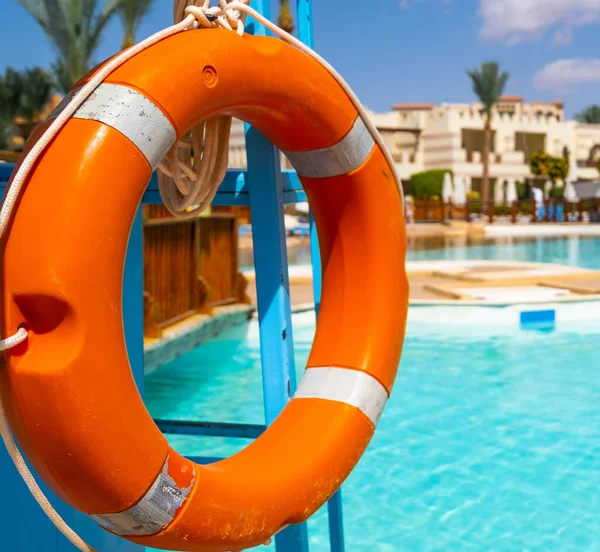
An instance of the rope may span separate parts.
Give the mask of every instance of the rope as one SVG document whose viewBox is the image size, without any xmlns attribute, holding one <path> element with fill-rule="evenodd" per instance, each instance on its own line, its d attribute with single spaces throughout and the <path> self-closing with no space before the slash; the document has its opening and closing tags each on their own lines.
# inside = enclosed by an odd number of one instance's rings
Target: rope
<svg viewBox="0 0 600 552">
<path fill-rule="evenodd" d="M 323 58 L 317 53 L 292 35 L 283 30 L 249 6 L 239 0 L 235 0 L 229 4 L 229 9 L 236 10 L 252 17 L 271 31 L 287 42 L 311 57 L 323 66 L 334 78 L 346 93 L 354 105 L 372 137 L 382 152 L 391 170 L 398 187 L 402 203 L 404 204 L 404 195 L 401 180 L 396 170 L 394 161 L 384 141 L 369 116 L 366 110 L 352 89 L 340 74 Z"/>
<path fill-rule="evenodd" d="M 191 28 L 196 28 L 199 23 L 194 15 L 188 15 L 182 22 L 159 32 L 120 54 L 98 71 L 87 84 L 85 84 L 39 139 L 25 157 L 6 193 L 0 212 L 0 240 L 6 232 L 13 210 L 28 176 L 35 163 L 45 149 L 76 111 L 97 87 L 118 67 L 144 50 L 168 37 Z M 16 444 L 8 423 L 3 403 L 0 396 L 0 434 L 7 450 L 17 470 L 33 496 L 55 527 L 81 552 L 97 552 L 93 548 L 85 543 L 69 526 L 54 509 L 35 480 Z M 5 351 L 24 341 L 27 336 L 27 331 L 21 327 L 16 334 L 0 341 L 0 351 Z"/>
<path fill-rule="evenodd" d="M 77 535 L 61 517 L 52 506 L 35 480 L 28 467 L 15 442 L 8 424 L 3 404 L 0 400 L 0 432 L 6 448 L 16 468 L 33 496 L 49 519 L 62 534 L 79 550 L 83 552 L 96 552 L 96 550 L 84 542 L 82 538 Z"/>
<path fill-rule="evenodd" d="M 192 128 L 190 132 L 173 146 L 159 165 L 158 178 L 159 188 L 164 204 L 171 214 L 179 218 L 194 218 L 211 204 L 226 174 L 229 155 L 229 141 L 232 122 L 232 118 L 227 116 L 217 116 L 202 122 Z M 174 0 L 174 22 L 178 23 L 193 14 L 202 27 L 219 27 L 229 30 L 236 30 L 240 37 L 244 32 L 244 15 L 230 5 L 231 0 L 219 0 L 219 6 L 210 7 L 210 0 Z M 249 4 L 250 0 L 244 0 L 243 5 Z"/>
<path fill-rule="evenodd" d="M 175 24 L 155 34 L 121 53 L 99 70 L 78 92 L 26 155 L 5 195 L 0 212 L 0 239 L 4 236 L 16 204 L 28 176 L 40 156 L 61 129 L 91 94 L 112 72 L 139 53 L 166 38 L 184 31 L 201 27 L 218 27 L 234 31 L 243 36 L 245 16 L 249 15 L 281 38 L 311 57 L 327 69 L 351 99 L 373 138 L 383 153 L 391 169 L 399 189 L 401 200 L 404 201 L 402 186 L 390 153 L 359 99 L 338 72 L 324 59 L 300 41 L 274 24 L 248 5 L 251 0 L 218 0 L 220 6 L 210 7 L 210 0 L 175 0 L 174 9 Z M 224 178 L 227 168 L 231 117 L 214 117 L 194 127 L 186 139 L 176 143 L 159 166 L 159 184 L 163 201 L 171 213 L 182 218 L 192 218 L 210 204 Z M 96 552 L 73 531 L 53 508 L 34 479 L 14 440 L 0 395 L 0 435 L 11 458 L 34 498 L 58 530 L 81 552 Z M 13 336 L 0 340 L 0 352 L 8 350 L 25 341 L 28 330 L 20 328 Z M 192 161 L 191 148 L 195 154 Z"/>
<path fill-rule="evenodd" d="M 21 326 L 14 335 L 6 339 L 0 340 L 0 352 L 3 352 L 13 348 L 24 341 L 27 337 L 27 330 Z"/>
<path fill-rule="evenodd" d="M 192 218 L 208 207 L 214 198 L 226 174 L 228 164 L 229 140 L 232 117 L 215 117 L 201 123 L 192 129 L 186 138 L 174 145 L 159 166 L 159 188 L 164 204 L 172 214 L 181 218 Z M 373 138 L 380 148 L 394 173 L 402 201 L 404 200 L 401 182 L 395 170 L 395 164 L 382 138 L 356 95 L 340 74 L 324 59 L 292 35 L 283 30 L 249 6 L 250 0 L 219 0 L 219 6 L 210 8 L 210 0 L 175 0 L 174 18 L 176 22 L 188 15 L 194 15 L 202 26 L 223 28 L 236 31 L 242 36 L 244 29 L 244 16 L 250 15 L 278 36 L 313 58 L 327 69 L 351 99 Z"/>
</svg>

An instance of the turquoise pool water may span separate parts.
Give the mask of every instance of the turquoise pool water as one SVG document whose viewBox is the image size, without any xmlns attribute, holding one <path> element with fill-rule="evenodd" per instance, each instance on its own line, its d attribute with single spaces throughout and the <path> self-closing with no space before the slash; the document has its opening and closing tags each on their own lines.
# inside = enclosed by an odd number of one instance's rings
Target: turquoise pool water
<svg viewBox="0 0 600 552">
<path fill-rule="evenodd" d="M 408 260 L 503 260 L 547 262 L 600 269 L 600 238 L 580 238 L 576 237 L 561 239 L 541 238 L 537 239 L 525 238 L 481 238 L 477 239 L 455 238 L 419 238 L 409 240 Z M 310 249 L 307 245 L 288 248 L 288 258 L 291 265 L 305 264 L 310 263 Z M 245 251 L 240 254 L 240 265 L 243 269 L 252 268 L 252 252 Z"/>
<path fill-rule="evenodd" d="M 464 239 L 451 242 L 449 247 L 437 247 L 408 251 L 407 260 L 484 260 L 544 262 L 562 264 L 587 268 L 600 269 L 600 238 L 580 238 L 575 236 L 568 238 L 545 238 L 533 239 L 498 238 L 494 240 L 487 239 L 482 242 L 477 241 L 466 243 Z"/>
<path fill-rule="evenodd" d="M 473 550 L 516 551 L 600 550 L 600 327 L 564 326 L 552 333 L 532 333 L 516 330 L 511 334 L 469 337 L 468 325 L 463 333 L 437 326 L 435 336 L 426 325 L 410 323 L 396 386 L 368 451 L 343 487 L 346 542 L 348 552 L 453 551 Z M 154 372 L 146 378 L 146 403 L 154 417 L 256 423 L 263 422 L 257 326 L 254 322 L 231 331 Z M 173 437 L 169 441 L 184 454 L 213 456 L 231 454 L 246 443 L 228 439 Z M 300 377 L 314 334 L 313 313 L 294 316 L 296 363 Z M 311 552 L 328 551 L 326 514 L 322 509 L 309 523 Z"/>
</svg>

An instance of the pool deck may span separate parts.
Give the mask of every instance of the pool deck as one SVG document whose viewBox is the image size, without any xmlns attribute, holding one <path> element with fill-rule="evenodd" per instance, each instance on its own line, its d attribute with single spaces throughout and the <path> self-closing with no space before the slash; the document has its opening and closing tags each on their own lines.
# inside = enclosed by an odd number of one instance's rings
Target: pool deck
<svg viewBox="0 0 600 552">
<path fill-rule="evenodd" d="M 600 271 L 554 264 L 499 261 L 413 261 L 406 264 L 410 285 L 410 305 L 507 305 L 553 302 L 600 301 Z M 311 267 L 307 265 L 290 266 L 290 291 L 292 303 L 296 310 L 307 308 L 313 304 Z M 248 292 L 254 303 L 256 299 L 253 270 L 243 273 L 249 281 Z"/>
</svg>

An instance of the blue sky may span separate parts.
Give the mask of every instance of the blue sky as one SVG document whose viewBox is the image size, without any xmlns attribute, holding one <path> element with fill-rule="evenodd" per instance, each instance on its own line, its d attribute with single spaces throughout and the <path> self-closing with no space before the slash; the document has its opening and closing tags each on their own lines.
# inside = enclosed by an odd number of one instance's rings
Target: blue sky
<svg viewBox="0 0 600 552">
<path fill-rule="evenodd" d="M 506 92 L 524 96 L 528 100 L 564 100 L 569 117 L 587 105 L 600 102 L 600 0 L 372 0 L 365 2 L 354 0 L 314 0 L 315 49 L 329 60 L 349 82 L 367 107 L 381 112 L 400 102 L 463 102 L 475 99 L 465 70 L 487 60 L 497 60 L 511 76 Z M 1 0 L 3 7 L 0 23 L 0 70 L 9 65 L 18 68 L 37 65 L 49 68 L 54 57 L 52 48 L 35 22 L 14 0 Z M 156 0 L 156 4 L 140 30 L 139 39 L 170 23 L 172 0 Z M 121 43 L 121 26 L 116 18 L 105 34 L 103 42 L 96 55 L 97 62 L 113 54 Z"/>
</svg>

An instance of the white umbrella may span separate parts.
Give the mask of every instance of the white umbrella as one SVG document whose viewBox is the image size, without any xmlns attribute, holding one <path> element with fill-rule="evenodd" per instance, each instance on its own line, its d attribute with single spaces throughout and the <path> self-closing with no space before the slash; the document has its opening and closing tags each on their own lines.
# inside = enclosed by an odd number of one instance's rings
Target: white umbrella
<svg viewBox="0 0 600 552">
<path fill-rule="evenodd" d="M 579 198 L 571 180 L 567 180 L 565 187 L 564 193 L 564 197 L 566 201 L 573 203 L 577 203 L 579 200 Z"/>
<path fill-rule="evenodd" d="M 516 183 L 514 179 L 510 179 L 508 182 L 506 193 L 506 200 L 509 205 L 512 205 L 514 202 L 518 200 L 518 196 L 516 187 Z"/>
<path fill-rule="evenodd" d="M 295 206 L 295 210 L 299 213 L 307 215 L 309 214 L 309 206 L 308 202 L 300 202 L 302 203 L 297 203 Z"/>
<path fill-rule="evenodd" d="M 442 192 L 442 198 L 444 202 L 449 202 L 451 198 L 453 193 L 453 189 L 452 178 L 449 172 L 445 172 L 444 176 Z"/>
<path fill-rule="evenodd" d="M 564 197 L 568 202 L 575 203 L 579 201 L 579 198 L 575 189 L 573 185 L 574 182 L 577 182 L 577 171 L 574 159 L 571 159 L 568 177 L 566 181 L 564 193 Z"/>
<path fill-rule="evenodd" d="M 470 176 L 466 176 L 465 179 L 466 184 L 466 188 L 467 192 L 471 192 L 472 190 L 472 177 Z"/>
<path fill-rule="evenodd" d="M 504 180 L 500 179 L 497 179 L 495 183 L 494 190 L 494 202 L 497 204 L 503 204 L 504 202 Z"/>
<path fill-rule="evenodd" d="M 453 204 L 457 206 L 462 206 L 466 204 L 466 200 L 465 177 L 459 176 L 454 178 L 454 192 L 452 198 Z"/>
<path fill-rule="evenodd" d="M 284 225 L 286 230 L 291 230 L 298 227 L 300 224 L 297 218 L 291 215 L 285 214 L 284 217 Z"/>
</svg>

